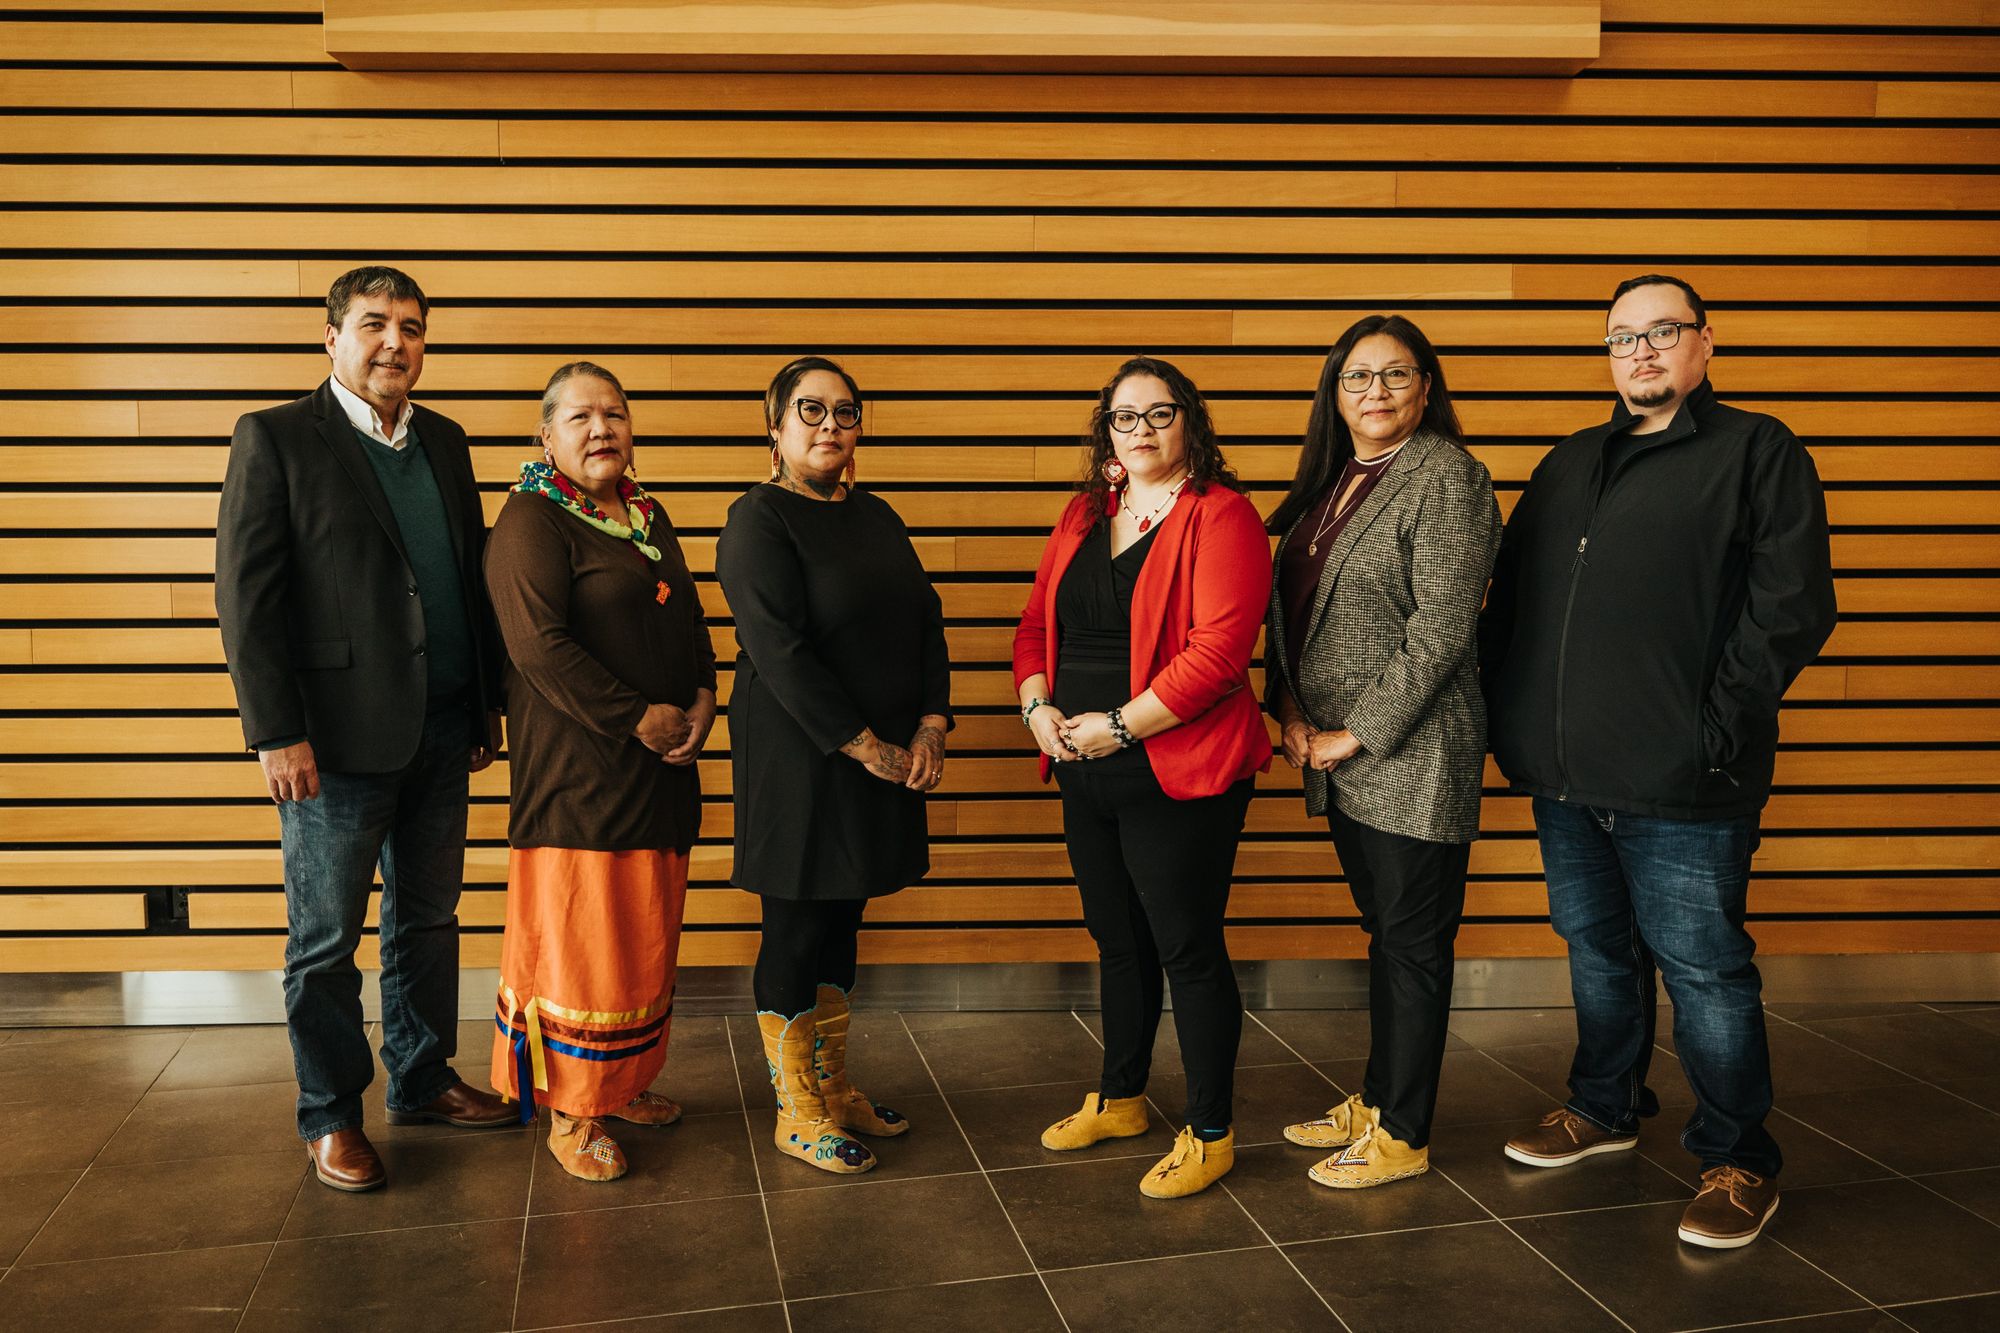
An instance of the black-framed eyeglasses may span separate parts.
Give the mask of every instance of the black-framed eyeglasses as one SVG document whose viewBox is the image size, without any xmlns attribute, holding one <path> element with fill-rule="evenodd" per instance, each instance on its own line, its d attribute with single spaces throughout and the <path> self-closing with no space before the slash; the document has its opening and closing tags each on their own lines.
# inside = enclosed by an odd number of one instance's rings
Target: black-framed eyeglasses
<svg viewBox="0 0 2000 1333">
<path fill-rule="evenodd" d="M 802 397 L 794 400 L 793 406 L 801 422 L 810 426 L 816 426 L 825 421 L 830 411 L 835 425 L 841 429 L 853 429 L 859 425 L 862 418 L 861 405 L 851 402 L 843 402 L 830 408 L 820 400 Z"/>
<path fill-rule="evenodd" d="M 1403 366 L 1392 366 L 1373 371 L 1358 368 L 1341 372 L 1337 377 L 1340 387 L 1349 393 L 1358 394 L 1367 392 L 1374 380 L 1379 377 L 1384 387 L 1392 391 L 1405 389 L 1417 382 L 1422 374 L 1417 368 Z"/>
<path fill-rule="evenodd" d="M 1112 429 L 1120 433 L 1133 433 L 1142 418 L 1156 431 L 1163 431 L 1173 425 L 1179 415 L 1180 409 L 1178 404 L 1160 404 L 1142 412 L 1129 409 L 1112 410 L 1106 414 L 1108 423 Z"/>
<path fill-rule="evenodd" d="M 1641 338 L 1654 350 L 1665 351 L 1677 346 L 1683 329 L 1699 329 L 1702 325 L 1693 322 L 1671 321 L 1652 326 L 1641 333 L 1619 332 L 1608 335 L 1602 340 L 1613 357 L 1628 357 L 1633 355 Z"/>
</svg>

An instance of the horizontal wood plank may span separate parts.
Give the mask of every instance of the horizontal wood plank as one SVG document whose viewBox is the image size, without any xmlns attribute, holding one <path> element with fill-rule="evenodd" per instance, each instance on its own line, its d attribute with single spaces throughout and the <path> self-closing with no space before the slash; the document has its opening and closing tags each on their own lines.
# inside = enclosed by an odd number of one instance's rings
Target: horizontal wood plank
<svg viewBox="0 0 2000 1333">
<path fill-rule="evenodd" d="M 816 346 L 838 352 L 850 347 L 1117 346 L 1138 342 L 1160 348 L 1284 347 L 1322 352 L 1373 305 L 1326 303 L 1307 309 L 1090 308 L 915 307 L 627 306 L 582 302 L 523 307 L 483 305 L 455 297 L 445 304 L 442 291 L 429 323 L 434 370 L 471 347 L 495 344 L 547 347 L 557 359 L 578 349 L 654 344 L 694 347 L 716 344 L 792 347 L 810 333 Z M 287 305 L 206 307 L 104 304 L 0 306 L 0 344 L 126 343 L 208 347 L 218 344 L 269 344 L 292 352 L 319 351 L 323 322 L 319 302 L 303 295 Z M 1725 362 L 1734 348 L 1961 348 L 1988 346 L 1985 312 L 1951 310 L 1768 309 L 1742 302 L 1714 302 L 1711 313 Z M 1461 345 L 1493 349 L 1570 347 L 1595 353 L 1604 323 L 1601 297 L 1558 309 L 1480 309 L 1448 306 L 1416 312 L 1417 322 L 1447 355 Z M 1255 226 L 1292 219 L 1229 219 L 1225 231 L 1255 235 Z M 892 247 L 906 220 L 892 216 L 875 219 Z M 731 216 L 754 239 L 760 219 Z M 595 218 L 567 216 L 558 224 L 588 228 Z M 632 215 L 651 235 L 660 233 L 649 215 Z M 1809 232 L 1815 222 L 1787 221 L 1781 225 Z M 1697 233 L 1702 223 L 1681 221 L 1678 226 Z M 913 221 L 934 228 L 940 220 L 926 216 Z M 843 218 L 828 223 L 840 235 Z M 1342 225 L 1373 226 L 1367 219 Z"/>
<path fill-rule="evenodd" d="M 829 173 L 816 167 L 567 167 L 464 165 L 230 164 L 207 166 L 135 163 L 106 165 L 0 165 L 0 203 L 279 204 L 325 205 L 378 192 L 418 205 L 719 207 L 723 206 L 852 208 L 857 195 L 885 208 L 934 207 L 941 198 L 954 206 L 1035 211 L 1054 208 L 1126 209 L 1139 197 L 1151 208 L 1235 208 L 1254 198 L 1260 207 L 1316 210 L 1478 208 L 1547 211 L 1612 208 L 1643 213 L 1674 197 L 1700 199 L 1704 209 L 1865 211 L 1889 214 L 1996 208 L 2000 179 L 1967 173 L 1797 171 L 1721 172 L 1459 169 L 1255 169 L 1146 168 L 1115 172 L 1083 168 L 881 167 Z"/>
<path fill-rule="evenodd" d="M 1450 255 L 1623 254 L 1630 246 L 1622 231 L 1593 218 L 1489 217 L 1202 217 L 994 214 L 896 216 L 672 213 L 552 214 L 439 212 L 398 215 L 398 243 L 411 250 L 449 250 L 467 254 L 557 250 L 572 254 L 672 252 L 853 252 L 1273 255 L 1382 254 Z M 0 211 L 0 247 L 60 250 L 143 248 L 170 234 L 178 250 L 353 250 L 367 243 L 366 216 L 338 212 L 256 211 Z M 1674 218 L 1637 216 L 1626 225 L 1653 230 L 1672 228 L 1674 251 L 1683 256 L 1985 257 L 2000 253 L 1992 228 L 1980 221 L 1952 219 L 1847 219 Z M 1044 337 L 1076 340 L 1068 331 L 1043 325 Z M 540 334 L 541 322 L 522 315 L 522 332 Z M 270 334 L 282 340 L 298 333 L 290 326 Z"/>
<path fill-rule="evenodd" d="M 319 27 L 307 24 L 236 22 L 199 23 L 68 21 L 18 21 L 0 18 L 0 47 L 11 61 L 99 64 L 110 62 L 146 64 L 189 63 L 211 65 L 264 64 L 326 66 L 334 63 L 325 52 Z"/>
<path fill-rule="evenodd" d="M 48 389 L 119 393 L 172 390 L 198 376 L 215 389 L 236 392 L 309 384 L 326 370 L 325 354 L 299 353 L 85 352 L 62 355 L 0 352 L 0 382 L 37 382 Z M 975 384 L 985 393 L 1067 393 L 1087 403 L 1109 369 L 1103 355 L 1007 353 L 861 353 L 844 356 L 842 363 L 870 393 L 920 393 L 953 384 Z M 1718 393 L 1811 394 L 1831 375 L 1861 383 L 1894 384 L 1903 391 L 1957 393 L 2000 380 L 2000 355 L 1879 356 L 1818 353 L 1727 358 L 1716 363 L 1713 377 Z M 1455 393 L 1602 393 L 1608 380 L 1602 346 L 1566 354 L 1459 354 L 1445 368 Z M 633 395 L 730 393 L 758 398 L 774 367 L 769 354 L 638 353 L 606 358 Z M 1323 354 L 1238 352 L 1181 354 L 1174 361 L 1209 395 L 1284 392 L 1299 396 L 1301 415 L 1320 376 Z M 505 393 L 537 397 L 556 363 L 544 353 L 473 353 L 427 360 L 423 387 L 431 393 Z M 675 426 L 679 404 L 665 402 L 641 424 Z"/>
</svg>

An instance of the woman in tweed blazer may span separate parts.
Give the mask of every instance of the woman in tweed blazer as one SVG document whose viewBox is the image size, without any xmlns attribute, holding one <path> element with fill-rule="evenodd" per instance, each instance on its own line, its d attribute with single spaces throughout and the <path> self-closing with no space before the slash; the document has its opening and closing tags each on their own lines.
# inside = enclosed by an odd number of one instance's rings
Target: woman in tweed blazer
<svg viewBox="0 0 2000 1333">
<path fill-rule="evenodd" d="M 1371 1049 L 1362 1089 L 1323 1117 L 1285 1130 L 1291 1142 L 1336 1151 L 1309 1171 L 1314 1181 L 1341 1189 L 1374 1185 L 1424 1173 L 1450 1006 L 1454 940 L 1463 908 L 1470 843 L 1478 834 L 1486 720 L 1477 678 L 1474 630 L 1502 528 L 1487 469 L 1466 451 L 1436 352 L 1417 326 L 1399 316 L 1371 316 L 1355 323 L 1333 347 L 1323 368 L 1293 485 L 1269 524 L 1282 538 L 1273 583 L 1267 635 L 1269 707 L 1282 724 L 1285 758 L 1303 771 L 1308 814 L 1325 816 L 1370 944 Z"/>
</svg>

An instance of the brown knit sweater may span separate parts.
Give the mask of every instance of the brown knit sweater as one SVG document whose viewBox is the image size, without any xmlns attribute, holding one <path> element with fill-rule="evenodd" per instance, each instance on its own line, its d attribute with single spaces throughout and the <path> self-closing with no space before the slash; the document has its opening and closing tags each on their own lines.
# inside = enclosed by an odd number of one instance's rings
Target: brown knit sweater
<svg viewBox="0 0 2000 1333">
<path fill-rule="evenodd" d="M 505 679 L 511 785 L 509 844 L 605 850 L 688 849 L 699 829 L 701 806 L 696 767 L 669 765 L 631 734 L 649 702 L 691 706 L 698 688 L 716 688 L 715 656 L 697 592 L 670 524 L 663 519 L 650 539 L 663 558 L 652 563 L 630 542 L 599 531 L 540 495 L 511 494 L 487 539 L 484 573 L 509 656 Z"/>
</svg>

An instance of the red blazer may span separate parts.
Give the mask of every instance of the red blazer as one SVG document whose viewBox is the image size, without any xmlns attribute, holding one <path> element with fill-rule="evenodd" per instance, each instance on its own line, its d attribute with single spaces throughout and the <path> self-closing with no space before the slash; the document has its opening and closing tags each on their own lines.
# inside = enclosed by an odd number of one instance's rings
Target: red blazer
<svg viewBox="0 0 2000 1333">
<path fill-rule="evenodd" d="M 1161 787 L 1173 799 L 1188 799 L 1219 794 L 1246 776 L 1270 768 L 1273 750 L 1249 677 L 1254 645 L 1266 611 L 1272 570 L 1269 539 L 1254 507 L 1241 493 L 1213 484 L 1203 493 L 1186 493 L 1163 520 L 1135 585 L 1131 611 L 1131 692 L 1134 697 L 1150 687 L 1182 724 L 1142 741 Z M 1055 597 L 1066 569 L 1088 533 L 1084 496 L 1073 500 L 1047 541 L 1013 645 L 1015 684 L 1044 672 L 1054 687 L 1060 638 Z M 1047 782 L 1053 762 L 1044 754 L 1040 773 Z"/>
</svg>

